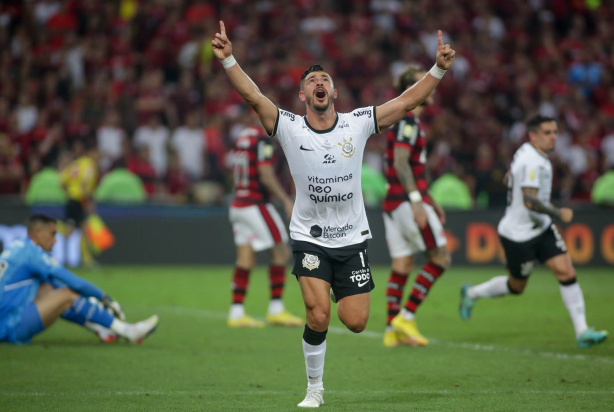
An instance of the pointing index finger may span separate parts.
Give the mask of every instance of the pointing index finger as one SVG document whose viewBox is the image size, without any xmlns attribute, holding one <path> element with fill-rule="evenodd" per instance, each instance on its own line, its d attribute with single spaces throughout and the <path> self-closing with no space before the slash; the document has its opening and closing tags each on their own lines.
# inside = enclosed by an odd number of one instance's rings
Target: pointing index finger
<svg viewBox="0 0 614 412">
<path fill-rule="evenodd" d="M 438 51 L 440 51 L 442 49 L 443 45 L 442 33 L 441 30 L 438 30 Z"/>
<path fill-rule="evenodd" d="M 226 37 L 225 27 L 224 22 L 220 20 L 220 29 L 222 36 Z"/>
</svg>

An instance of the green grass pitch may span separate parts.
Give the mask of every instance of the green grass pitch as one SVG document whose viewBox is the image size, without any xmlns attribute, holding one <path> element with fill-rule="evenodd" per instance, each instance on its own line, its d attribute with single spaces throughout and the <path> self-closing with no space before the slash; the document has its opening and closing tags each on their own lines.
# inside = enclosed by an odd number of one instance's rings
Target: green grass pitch
<svg viewBox="0 0 614 412">
<path fill-rule="evenodd" d="M 92 333 L 61 320 L 26 346 L 0 345 L 0 411 L 293 411 L 305 395 L 306 381 L 301 342 L 302 328 L 227 329 L 226 320 L 230 297 L 231 267 L 138 267 L 108 267 L 80 274 L 96 283 L 122 303 L 129 320 L 134 322 L 157 312 L 162 317 L 157 331 L 141 345 L 99 343 Z M 460 283 L 476 283 L 504 273 L 502 268 L 452 268 L 440 279 L 417 314 L 419 328 L 432 342 L 427 348 L 386 348 L 381 345 L 385 319 L 385 287 L 389 268 L 373 267 L 376 287 L 372 295 L 371 315 L 366 332 L 356 335 L 344 329 L 334 313 L 328 335 L 324 382 L 326 390 L 323 411 L 614 411 L 614 341 L 587 349 L 577 349 L 569 316 L 562 302 L 556 278 L 541 268 L 535 271 L 523 296 L 479 301 L 469 322 L 461 322 L 457 312 Z M 585 298 L 589 325 L 614 331 L 613 291 L 614 275 L 612 268 L 577 270 Z M 245 306 L 249 314 L 264 319 L 268 302 L 268 285 L 265 266 L 253 271 Z M 297 282 L 288 274 L 285 302 L 288 309 L 303 316 L 303 309 Z"/>
</svg>

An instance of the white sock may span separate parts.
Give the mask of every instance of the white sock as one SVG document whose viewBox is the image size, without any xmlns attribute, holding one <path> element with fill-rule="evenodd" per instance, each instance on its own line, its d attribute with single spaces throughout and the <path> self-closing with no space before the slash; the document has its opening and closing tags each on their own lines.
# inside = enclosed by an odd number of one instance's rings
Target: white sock
<svg viewBox="0 0 614 412">
<path fill-rule="evenodd" d="M 405 308 L 403 307 L 400 312 L 400 313 L 404 318 L 405 320 L 410 321 L 415 319 L 415 314 L 409 311 Z"/>
<path fill-rule="evenodd" d="M 271 299 L 269 303 L 268 312 L 268 314 L 272 315 L 276 315 L 284 311 L 284 305 L 281 299 Z"/>
<path fill-rule="evenodd" d="M 575 331 L 577 338 L 588 328 L 585 315 L 585 305 L 582 291 L 578 283 L 576 282 L 570 285 L 560 285 L 561 296 L 566 307 L 570 315 Z"/>
<path fill-rule="evenodd" d="M 511 294 L 507 285 L 508 277 L 506 276 L 497 276 L 484 283 L 470 287 L 467 291 L 467 295 L 470 299 L 487 298 L 497 297 L 506 295 Z"/>
<path fill-rule="evenodd" d="M 308 389 L 324 390 L 322 378 L 324 367 L 326 347 L 326 339 L 319 345 L 314 345 L 308 344 L 303 338 L 302 342 L 308 380 Z"/>
<path fill-rule="evenodd" d="M 132 325 L 128 323 L 122 321 L 118 319 L 114 319 L 110 325 L 110 329 L 114 332 L 123 337 L 127 337 L 131 334 L 132 330 L 131 327 Z"/>
<path fill-rule="evenodd" d="M 109 335 L 112 334 L 116 334 L 112 330 L 96 323 L 88 321 L 84 322 L 84 327 L 99 335 L 100 337 L 104 338 Z"/>
<path fill-rule="evenodd" d="M 234 320 L 239 319 L 245 315 L 245 312 L 244 305 L 242 304 L 235 303 L 231 305 L 229 313 L 229 318 Z"/>
</svg>

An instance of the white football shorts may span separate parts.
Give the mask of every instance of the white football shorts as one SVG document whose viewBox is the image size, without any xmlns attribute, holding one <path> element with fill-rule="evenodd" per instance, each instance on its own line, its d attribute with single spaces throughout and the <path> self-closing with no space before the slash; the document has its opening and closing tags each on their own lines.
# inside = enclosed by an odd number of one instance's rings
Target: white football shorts
<svg viewBox="0 0 614 412">
<path fill-rule="evenodd" d="M 242 207 L 230 207 L 229 212 L 229 218 L 233 227 L 234 237 L 234 241 L 237 246 L 249 244 L 257 252 L 272 248 L 277 243 L 288 243 L 288 237 L 284 222 L 274 206 L 269 203 Z"/>
<path fill-rule="evenodd" d="M 390 213 L 383 213 L 385 229 L 386 239 L 391 258 L 398 258 L 408 256 L 413 256 L 414 254 L 446 245 L 446 239 L 443 227 L 433 207 L 429 204 L 423 203 L 427 216 L 427 224 L 424 229 L 420 230 L 414 219 L 414 215 L 411 207 L 409 201 L 405 201 Z"/>
</svg>

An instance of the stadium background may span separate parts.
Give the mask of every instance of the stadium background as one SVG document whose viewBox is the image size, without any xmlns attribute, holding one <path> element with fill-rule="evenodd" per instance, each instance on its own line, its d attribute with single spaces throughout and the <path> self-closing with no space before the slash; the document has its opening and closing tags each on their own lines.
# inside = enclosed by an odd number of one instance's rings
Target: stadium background
<svg viewBox="0 0 614 412">
<path fill-rule="evenodd" d="M 221 16 L 225 20 L 238 62 L 275 103 L 299 114 L 305 111 L 296 95 L 301 72 L 316 61 L 332 74 L 340 96 L 336 104 L 338 112 L 384 102 L 397 95 L 392 80 L 408 61 L 432 65 L 438 28 L 458 52 L 454 66 L 438 87 L 434 106 L 427 107 L 423 119 L 428 134 L 430 180 L 449 174 L 456 175 L 469 190 L 471 211 L 449 211 L 450 236 L 457 248 L 455 263 L 497 263 L 501 258 L 491 232 L 504 207 L 506 190 L 501 181 L 515 149 L 525 140 L 524 119 L 537 112 L 557 118 L 560 134 L 553 160 L 555 172 L 553 199 L 556 204 L 572 204 L 577 212 L 576 226 L 564 229 L 576 264 L 613 264 L 614 213 L 607 209 L 595 209 L 590 195 L 596 180 L 614 167 L 614 54 L 612 50 L 614 7 L 611 1 L 522 0 L 504 1 L 400 1 L 396 0 L 334 1 L 302 0 L 289 4 L 279 1 L 98 1 L 7 1 L 0 4 L 0 239 L 8 242 L 32 207 L 62 217 L 61 207 L 26 202 L 31 179 L 43 170 L 60 170 L 77 154 L 75 142 L 88 140 L 102 147 L 101 175 L 126 167 L 141 178 L 148 197 L 144 204 L 127 206 L 100 203 L 99 212 L 117 236 L 117 245 L 99 258 L 104 263 L 232 263 L 231 230 L 224 217 L 230 197 L 232 180 L 230 148 L 239 131 L 247 124 L 246 109 L 213 56 L 209 42 Z M 198 116 L 203 156 L 189 157 L 195 146 L 174 136 L 194 111 Z M 381 171 L 384 137 L 379 135 L 371 137 L 364 160 L 369 170 Z M 284 156 L 280 151 L 275 163 L 285 188 L 293 190 Z M 376 202 L 371 202 L 370 222 L 377 237 L 384 238 Z M 374 262 L 388 262 L 384 242 L 371 242 Z M 78 257 L 62 261 L 78 264 Z"/>
</svg>

